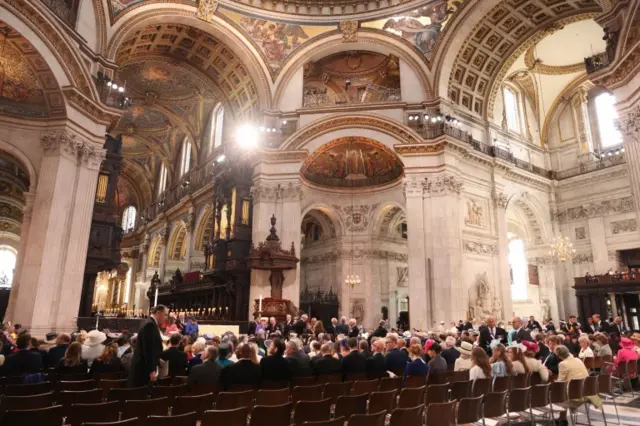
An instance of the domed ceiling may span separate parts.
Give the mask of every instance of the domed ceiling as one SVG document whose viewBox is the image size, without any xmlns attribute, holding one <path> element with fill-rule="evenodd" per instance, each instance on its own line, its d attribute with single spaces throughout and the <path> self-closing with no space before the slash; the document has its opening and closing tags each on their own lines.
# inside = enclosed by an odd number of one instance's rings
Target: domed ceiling
<svg viewBox="0 0 640 426">
<path fill-rule="evenodd" d="M 369 138 L 354 136 L 340 138 L 328 143 L 320 148 L 307 159 L 301 170 L 302 176 L 311 183 L 326 187 L 351 188 L 363 188 L 389 184 L 398 180 L 403 176 L 403 165 L 396 155 L 383 145 Z"/>
</svg>

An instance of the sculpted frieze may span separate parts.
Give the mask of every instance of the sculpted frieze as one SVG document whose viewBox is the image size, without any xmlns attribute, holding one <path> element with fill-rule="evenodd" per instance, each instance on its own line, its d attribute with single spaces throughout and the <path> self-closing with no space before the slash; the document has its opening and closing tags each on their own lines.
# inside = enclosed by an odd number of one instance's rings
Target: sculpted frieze
<svg viewBox="0 0 640 426">
<path fill-rule="evenodd" d="M 580 254 L 575 254 L 572 259 L 573 264 L 577 264 L 592 263 L 593 261 L 593 254 L 579 253 Z"/>
<path fill-rule="evenodd" d="M 611 222 L 611 226 L 612 234 L 616 235 L 617 234 L 625 233 L 630 232 L 635 232 L 637 229 L 637 223 L 636 219 L 625 219 L 627 220 L 613 221 Z"/>
<path fill-rule="evenodd" d="M 468 240 L 463 240 L 463 248 L 464 252 L 475 254 L 490 256 L 499 255 L 499 250 L 497 244 L 489 244 L 472 241 Z"/>
<path fill-rule="evenodd" d="M 425 191 L 432 195 L 457 195 L 461 193 L 462 183 L 457 181 L 457 177 L 450 175 L 446 175 L 440 176 L 434 179 L 426 179 Z"/>
<path fill-rule="evenodd" d="M 595 217 L 599 217 L 608 215 L 617 214 L 629 213 L 634 211 L 634 205 L 632 196 L 628 196 L 617 199 L 600 201 L 566 209 L 566 210 L 557 212 L 556 217 L 560 223 L 587 219 Z"/>
</svg>

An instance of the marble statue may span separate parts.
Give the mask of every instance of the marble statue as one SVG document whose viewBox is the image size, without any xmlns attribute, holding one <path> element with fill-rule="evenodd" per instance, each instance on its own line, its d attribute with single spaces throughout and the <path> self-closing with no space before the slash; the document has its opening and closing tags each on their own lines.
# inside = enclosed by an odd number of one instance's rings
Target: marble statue
<svg viewBox="0 0 640 426">
<path fill-rule="evenodd" d="M 484 213 L 482 207 L 474 201 L 470 200 L 467 203 L 467 216 L 465 219 L 465 224 L 473 226 L 484 227 Z"/>
<path fill-rule="evenodd" d="M 470 291 L 469 306 L 469 311 L 470 317 L 475 318 L 480 321 L 484 321 L 489 317 L 494 316 L 496 310 L 491 297 L 491 288 L 488 282 L 487 272 L 477 275 L 476 282 Z M 502 309 L 500 305 L 498 309 Z"/>
<path fill-rule="evenodd" d="M 545 321 L 549 320 L 551 317 L 551 312 L 550 305 L 548 300 L 545 299 L 541 301 L 541 306 L 542 320 Z"/>
</svg>

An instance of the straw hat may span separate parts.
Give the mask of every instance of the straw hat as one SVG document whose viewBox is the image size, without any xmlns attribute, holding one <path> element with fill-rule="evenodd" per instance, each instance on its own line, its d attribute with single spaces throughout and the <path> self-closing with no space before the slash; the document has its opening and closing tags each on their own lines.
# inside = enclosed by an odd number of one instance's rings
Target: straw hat
<svg viewBox="0 0 640 426">
<path fill-rule="evenodd" d="M 462 354 L 464 354 L 470 356 L 473 348 L 473 346 L 470 342 L 462 341 L 460 347 L 454 347 Z"/>
<path fill-rule="evenodd" d="M 90 347 L 97 346 L 103 343 L 107 338 L 106 334 L 98 330 L 93 330 L 88 333 L 87 332 L 86 340 L 84 344 Z"/>
</svg>

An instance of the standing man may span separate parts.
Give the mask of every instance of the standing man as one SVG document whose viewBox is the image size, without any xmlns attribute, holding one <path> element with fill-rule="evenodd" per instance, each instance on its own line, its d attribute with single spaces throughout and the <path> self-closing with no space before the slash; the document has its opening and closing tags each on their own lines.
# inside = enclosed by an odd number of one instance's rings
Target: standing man
<svg viewBox="0 0 640 426">
<path fill-rule="evenodd" d="M 536 330 L 537 329 L 538 331 L 542 331 L 542 327 L 538 321 L 536 321 L 534 315 L 530 316 L 529 320 L 525 328 L 530 331 Z"/>
<path fill-rule="evenodd" d="M 522 322 L 520 317 L 514 317 L 512 322 L 513 328 L 513 334 L 512 341 L 519 343 L 523 340 L 533 341 L 530 332 L 524 328 L 523 329 Z"/>
<path fill-rule="evenodd" d="M 291 315 L 287 313 L 286 318 L 286 320 L 284 324 L 284 329 L 283 327 L 284 335 L 287 339 L 289 335 L 289 334 L 292 329 L 294 325 L 294 322 Z"/>
<path fill-rule="evenodd" d="M 356 319 L 352 318 L 349 321 L 349 326 L 348 337 L 351 338 L 357 338 L 359 335 L 359 328 L 357 327 L 357 323 Z"/>
<path fill-rule="evenodd" d="M 159 328 L 165 321 L 168 309 L 163 305 L 158 305 L 151 309 L 151 315 L 144 323 L 138 333 L 136 345 L 132 359 L 130 381 L 133 387 L 141 387 L 157 380 L 159 361 L 163 352 L 162 340 Z"/>
<path fill-rule="evenodd" d="M 347 324 L 347 320 L 345 316 L 342 316 L 341 319 L 340 324 L 339 324 L 335 326 L 336 334 L 337 335 L 338 335 L 342 334 L 346 336 L 347 335 L 349 331 L 349 327 Z"/>
<path fill-rule="evenodd" d="M 479 334 L 479 347 L 485 350 L 488 354 L 492 354 L 491 353 L 490 345 L 493 340 L 499 340 L 502 344 L 506 344 L 507 332 L 502 328 L 496 326 L 496 319 L 490 316 L 487 320 L 487 326 L 480 327 Z"/>
<path fill-rule="evenodd" d="M 595 314 L 592 316 L 593 320 L 593 327 L 594 331 L 601 332 L 605 332 L 609 334 L 612 332 L 611 328 L 608 322 L 606 321 L 602 321 L 600 316 L 599 314 Z"/>
</svg>

